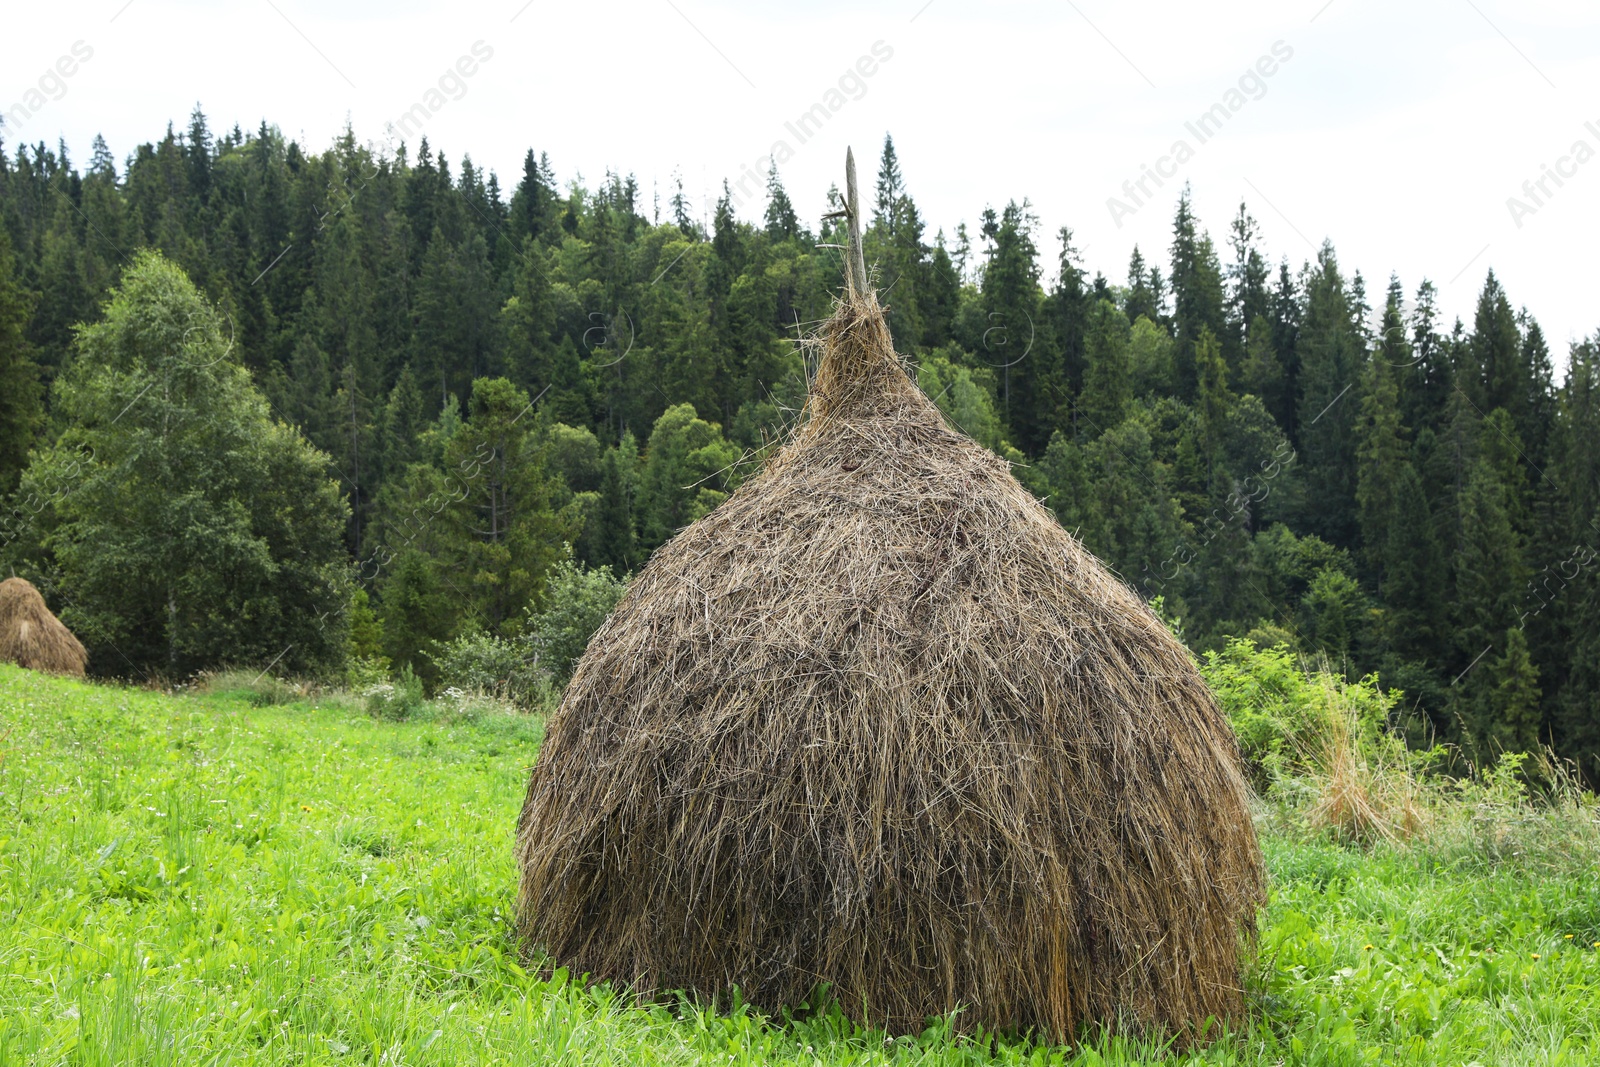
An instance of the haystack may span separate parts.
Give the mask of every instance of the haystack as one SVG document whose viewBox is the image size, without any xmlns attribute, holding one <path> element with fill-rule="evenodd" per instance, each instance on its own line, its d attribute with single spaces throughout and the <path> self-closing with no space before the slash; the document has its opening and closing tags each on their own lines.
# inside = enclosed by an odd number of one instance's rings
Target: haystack
<svg viewBox="0 0 1600 1067">
<path fill-rule="evenodd" d="M 32 584 L 24 579 L 13 577 L 0 582 L 0 661 L 54 674 L 84 677 L 88 655 L 85 648 L 48 608 L 42 596 Z"/>
<path fill-rule="evenodd" d="M 713 997 L 737 986 L 748 1001 L 771 1010 L 798 1003 L 823 983 L 857 1020 L 903 1032 L 959 1008 L 958 1024 L 1073 1039 L 1086 1023 L 1189 1038 L 1208 1017 L 1235 1018 L 1242 1012 L 1241 957 L 1250 947 L 1264 878 L 1236 742 L 1185 651 L 1141 600 L 1056 523 L 997 457 L 950 427 L 901 366 L 854 240 L 847 256 L 848 293 L 823 329 L 824 350 L 803 423 L 758 476 L 655 553 L 580 660 L 533 768 L 518 828 L 519 930 L 530 953 L 643 994 L 682 988 Z"/>
</svg>

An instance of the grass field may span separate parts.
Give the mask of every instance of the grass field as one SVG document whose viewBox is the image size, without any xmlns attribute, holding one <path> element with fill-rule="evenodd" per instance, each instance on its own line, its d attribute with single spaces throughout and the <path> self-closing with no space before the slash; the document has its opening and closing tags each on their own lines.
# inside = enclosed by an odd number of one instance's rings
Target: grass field
<svg viewBox="0 0 1600 1067">
<path fill-rule="evenodd" d="M 496 713 L 400 723 L 374 721 L 354 705 L 256 704 L 247 692 L 174 695 L 57 681 L 0 665 L 0 1064 L 820 1064 L 866 1063 L 1581 1064 L 1600 1063 L 1600 877 L 1590 854 L 1541 855 L 1385 846 L 1365 852 L 1290 834 L 1265 840 L 1272 879 L 1248 1026 L 1187 1058 L 1111 1039 L 1069 1048 L 952 1037 L 946 1024 L 897 1040 L 851 1027 L 831 1010 L 774 1022 L 744 1010 L 713 1012 L 682 1003 L 642 1009 L 618 995 L 523 970 L 508 930 L 514 887 L 510 832 L 541 733 L 537 719 Z"/>
</svg>

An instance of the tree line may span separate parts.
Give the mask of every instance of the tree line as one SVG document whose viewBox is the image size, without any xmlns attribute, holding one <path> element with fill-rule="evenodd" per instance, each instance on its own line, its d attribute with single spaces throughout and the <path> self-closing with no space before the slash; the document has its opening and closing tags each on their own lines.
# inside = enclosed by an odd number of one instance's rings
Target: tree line
<svg viewBox="0 0 1600 1067">
<path fill-rule="evenodd" d="M 515 638 L 548 603 L 554 567 L 633 572 L 651 551 L 737 488 L 800 413 L 810 367 L 797 339 L 827 315 L 839 283 L 842 222 L 808 226 L 772 170 L 760 221 L 737 219 L 727 186 L 708 225 L 695 218 L 680 182 L 648 202 L 631 175 L 559 184 L 548 156 L 529 150 L 516 184 L 420 144 L 377 155 L 350 131 L 316 154 L 267 125 L 215 135 L 198 107 L 186 128 L 140 146 L 120 168 L 99 138 L 85 170 L 42 143 L 0 153 L 0 488 L 8 502 L 0 539 L 2 565 L 48 585 L 106 673 L 179 675 L 232 659 L 303 671 L 340 671 L 351 656 L 432 677 L 435 649 L 469 634 Z M 1444 322 L 1432 283 L 1369 285 L 1325 243 L 1310 262 L 1271 261 L 1245 204 L 1214 241 L 1181 194 L 1166 250 L 1134 250 L 1124 272 L 1090 272 L 1066 228 L 1044 235 L 1026 199 L 983 209 L 975 226 L 930 235 L 886 137 L 864 241 L 898 347 L 921 385 L 957 425 L 1002 456 L 1069 528 L 1203 650 L 1240 635 L 1310 654 L 1404 692 L 1402 726 L 1417 743 L 1448 739 L 1479 755 L 1551 745 L 1600 778 L 1600 334 L 1571 346 L 1560 382 L 1539 323 L 1488 273 L 1471 322 Z"/>
</svg>

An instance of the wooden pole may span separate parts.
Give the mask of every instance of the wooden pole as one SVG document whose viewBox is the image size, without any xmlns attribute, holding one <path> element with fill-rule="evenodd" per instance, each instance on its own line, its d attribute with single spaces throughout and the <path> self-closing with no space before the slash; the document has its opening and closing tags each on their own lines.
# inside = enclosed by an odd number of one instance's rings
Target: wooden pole
<svg viewBox="0 0 1600 1067">
<path fill-rule="evenodd" d="M 867 278 L 861 240 L 860 216 L 855 163 L 852 150 L 847 147 L 846 168 L 846 199 L 848 238 L 846 252 L 846 272 L 847 284 L 852 298 L 866 297 L 868 290 Z"/>
</svg>

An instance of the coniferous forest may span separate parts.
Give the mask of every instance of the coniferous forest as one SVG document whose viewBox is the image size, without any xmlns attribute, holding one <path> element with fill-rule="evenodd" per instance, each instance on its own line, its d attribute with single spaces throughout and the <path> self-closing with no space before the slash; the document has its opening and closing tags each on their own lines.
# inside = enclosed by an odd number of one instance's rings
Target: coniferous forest
<svg viewBox="0 0 1600 1067">
<path fill-rule="evenodd" d="M 630 176 L 562 182 L 550 157 L 532 150 L 512 182 L 419 143 L 380 157 L 351 132 L 316 153 L 269 126 L 216 134 L 197 108 L 189 123 L 117 162 L 99 139 L 85 167 L 41 143 L 0 149 L 0 571 L 30 577 L 87 645 L 98 674 L 172 679 L 235 662 L 318 675 L 373 661 L 437 682 L 439 648 L 475 635 L 513 639 L 584 573 L 626 574 L 750 475 L 804 405 L 809 352 L 795 341 L 827 315 L 840 279 L 839 226 L 799 218 L 776 172 L 759 223 L 736 219 L 727 190 L 707 225 L 678 186 L 657 202 Z M 1023 194 L 950 233 L 929 233 L 887 138 L 877 168 L 865 248 L 907 367 L 957 426 L 1008 460 L 1028 488 L 1202 652 L 1237 636 L 1325 658 L 1333 669 L 1403 691 L 1401 727 L 1415 744 L 1448 741 L 1479 757 L 1549 745 L 1600 781 L 1600 334 L 1553 355 L 1528 304 L 1487 273 L 1471 321 L 1443 321 L 1429 280 L 1364 275 L 1328 245 L 1298 265 L 1263 247 L 1247 204 L 1212 232 L 1178 199 L 1168 248 L 1135 249 L 1128 264 L 1085 264 L 1068 229 L 1042 234 Z"/>
</svg>

